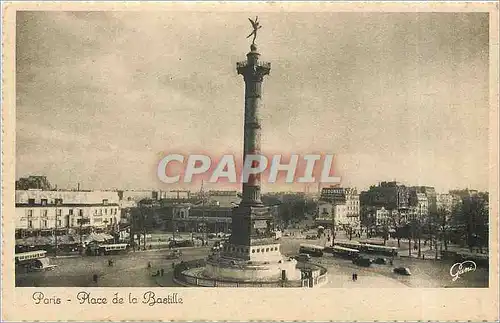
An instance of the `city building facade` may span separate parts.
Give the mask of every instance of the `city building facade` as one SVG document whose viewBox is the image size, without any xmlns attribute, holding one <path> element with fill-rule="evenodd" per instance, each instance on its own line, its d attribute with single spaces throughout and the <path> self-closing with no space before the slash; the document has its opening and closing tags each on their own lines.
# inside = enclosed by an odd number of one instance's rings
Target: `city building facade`
<svg viewBox="0 0 500 323">
<path fill-rule="evenodd" d="M 66 231 L 70 229 L 86 227 L 92 227 L 104 229 L 113 227 L 119 223 L 121 214 L 120 209 L 118 193 L 109 191 L 54 191 L 32 190 L 17 190 L 15 193 L 16 230 L 22 230 L 27 235 L 35 234 L 45 231 Z"/>
<path fill-rule="evenodd" d="M 390 218 L 392 210 L 388 210 L 384 207 L 379 207 L 375 209 L 375 223 L 377 227 L 385 227 L 389 226 L 390 222 Z"/>
<path fill-rule="evenodd" d="M 451 213 L 454 203 L 454 199 L 452 195 L 448 194 L 444 193 L 446 194 L 437 194 L 436 199 L 436 206 L 438 210 L 442 210 L 448 213 Z M 455 202 L 456 204 L 456 199 Z"/>
<path fill-rule="evenodd" d="M 415 190 L 416 193 L 423 193 L 427 197 L 428 205 L 428 214 L 435 214 L 437 211 L 437 194 L 434 187 L 426 186 L 416 186 L 411 188 L 413 189 L 411 190 Z"/>
<path fill-rule="evenodd" d="M 371 186 L 368 191 L 365 191 L 360 194 L 360 203 L 365 206 L 383 207 L 390 210 L 407 209 L 409 206 L 409 197 L 410 193 L 409 188 L 398 182 L 394 181 L 392 182 L 382 182 L 377 186 Z"/>
<path fill-rule="evenodd" d="M 319 225 L 329 228 L 333 227 L 333 220 L 335 219 L 336 230 L 339 230 L 347 226 L 357 232 L 360 226 L 360 199 L 356 189 L 352 188 L 332 187 L 323 188 L 318 203 L 316 222 Z"/>
</svg>

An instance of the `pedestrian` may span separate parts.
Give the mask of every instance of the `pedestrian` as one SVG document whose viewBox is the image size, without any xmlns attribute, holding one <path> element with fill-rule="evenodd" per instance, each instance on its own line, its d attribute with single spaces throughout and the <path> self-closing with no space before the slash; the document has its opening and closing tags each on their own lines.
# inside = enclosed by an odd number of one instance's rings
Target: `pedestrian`
<svg viewBox="0 0 500 323">
<path fill-rule="evenodd" d="M 425 260 L 425 256 L 426 255 L 422 254 L 422 259 Z"/>
<path fill-rule="evenodd" d="M 352 280 L 354 283 L 355 279 L 355 275 L 353 272 L 352 276 Z"/>
<path fill-rule="evenodd" d="M 151 262 L 148 262 L 147 267 L 149 269 L 151 269 L 152 265 L 151 267 Z"/>
<path fill-rule="evenodd" d="M 359 280 L 358 279 L 358 274 L 357 273 L 353 274 L 355 275 L 355 281 Z"/>
<path fill-rule="evenodd" d="M 160 272 L 161 276 L 164 276 L 164 269 L 162 268 Z"/>
<path fill-rule="evenodd" d="M 95 274 L 94 273 L 93 278 L 94 283 L 96 283 L 97 285 L 98 280 L 98 276 L 99 275 Z"/>
</svg>

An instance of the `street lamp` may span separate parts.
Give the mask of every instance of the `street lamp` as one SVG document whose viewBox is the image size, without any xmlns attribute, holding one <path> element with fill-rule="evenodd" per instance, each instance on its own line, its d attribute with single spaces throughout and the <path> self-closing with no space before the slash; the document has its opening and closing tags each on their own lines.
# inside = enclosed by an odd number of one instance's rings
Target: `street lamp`
<svg viewBox="0 0 500 323">
<path fill-rule="evenodd" d="M 59 213 L 58 215 L 58 210 L 59 210 L 56 205 L 55 214 L 55 228 L 54 233 L 55 245 L 54 256 L 57 257 L 58 243 L 57 235 L 58 221 Z"/>
</svg>

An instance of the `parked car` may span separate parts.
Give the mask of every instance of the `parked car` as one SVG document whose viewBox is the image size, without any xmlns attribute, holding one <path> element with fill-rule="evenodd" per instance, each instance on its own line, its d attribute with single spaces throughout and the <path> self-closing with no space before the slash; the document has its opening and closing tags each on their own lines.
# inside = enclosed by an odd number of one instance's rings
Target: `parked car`
<svg viewBox="0 0 500 323">
<path fill-rule="evenodd" d="M 371 259 L 363 257 L 357 257 L 352 260 L 353 264 L 355 264 L 359 266 L 368 267 L 372 264 Z"/>
<path fill-rule="evenodd" d="M 410 276 L 411 274 L 410 270 L 408 269 L 410 268 L 404 267 L 397 267 L 399 268 L 394 268 L 393 272 L 400 275 Z"/>
<path fill-rule="evenodd" d="M 388 263 L 387 259 L 383 258 L 377 258 L 373 260 L 373 263 L 378 264 L 386 264 Z"/>
<path fill-rule="evenodd" d="M 294 257 L 297 261 L 302 262 L 309 262 L 311 260 L 311 256 L 310 255 L 305 253 L 302 253 L 298 255 L 299 256 Z"/>
</svg>

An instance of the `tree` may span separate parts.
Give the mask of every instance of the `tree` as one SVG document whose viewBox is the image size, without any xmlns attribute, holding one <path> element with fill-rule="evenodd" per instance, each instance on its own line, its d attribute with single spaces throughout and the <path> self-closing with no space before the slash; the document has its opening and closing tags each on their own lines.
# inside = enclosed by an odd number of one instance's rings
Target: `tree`
<svg viewBox="0 0 500 323">
<path fill-rule="evenodd" d="M 382 228 L 382 234 L 384 241 L 384 246 L 385 246 L 389 237 L 389 231 L 388 224 L 387 222 L 385 223 L 384 224 Z"/>
<path fill-rule="evenodd" d="M 317 207 L 317 203 L 311 200 L 307 200 L 305 197 L 298 195 L 284 195 L 278 211 L 280 219 L 287 225 L 293 222 L 298 222 L 302 220 L 306 219 L 306 214 L 314 214 Z"/>
<path fill-rule="evenodd" d="M 143 243 L 144 249 L 146 246 L 146 239 L 147 233 L 152 231 L 156 227 L 157 223 L 156 219 L 154 215 L 154 209 L 150 207 L 147 207 L 139 203 L 138 207 L 131 209 L 131 240 L 134 240 L 133 236 L 137 233 L 138 235 L 139 245 L 140 243 L 140 236 L 142 233 L 143 239 Z"/>
<path fill-rule="evenodd" d="M 482 253 L 483 246 L 487 245 L 488 237 L 487 233 L 488 231 L 488 211 L 487 202 L 484 197 L 474 196 L 463 198 L 462 209 L 462 219 L 466 224 L 466 242 L 471 252 L 474 247 L 478 247 Z"/>
<path fill-rule="evenodd" d="M 488 193 L 478 193 L 480 194 L 466 196 L 462 197 L 462 203 L 457 205 L 452 209 L 450 223 L 454 234 L 453 241 L 461 243 L 465 240 L 465 244 L 472 253 L 474 247 L 477 247 L 481 253 L 483 248 L 488 245 L 489 229 L 489 211 L 488 206 L 489 200 Z"/>
<path fill-rule="evenodd" d="M 389 224 L 393 229 L 397 238 L 398 248 L 400 248 L 400 244 L 401 234 L 403 228 L 405 224 L 403 221 L 403 218 L 399 211 L 393 210 L 391 212 L 390 210 Z"/>
<path fill-rule="evenodd" d="M 436 216 L 435 222 L 436 220 L 436 225 L 439 230 L 439 237 L 441 241 L 444 245 L 445 250 L 448 250 L 448 229 L 449 225 L 448 222 L 450 218 L 450 212 L 444 208 L 440 207 L 437 211 Z"/>
<path fill-rule="evenodd" d="M 431 250 L 433 246 L 435 250 L 435 258 L 438 259 L 438 242 L 442 237 L 443 227 L 446 223 L 446 210 L 442 208 L 438 209 L 431 209 L 427 218 L 426 221 L 427 234 L 429 235 L 430 244 Z"/>
<path fill-rule="evenodd" d="M 342 224 L 342 228 L 346 234 L 347 236 L 348 234 L 349 240 L 352 240 L 353 233 L 353 229 L 351 225 L 352 224 Z"/>
<path fill-rule="evenodd" d="M 369 232 L 374 228 L 376 224 L 376 220 L 374 212 L 374 209 L 370 207 L 362 206 L 360 212 L 360 223 L 361 227 L 365 227 L 366 231 L 366 235 L 368 239 L 369 236 Z"/>
</svg>

